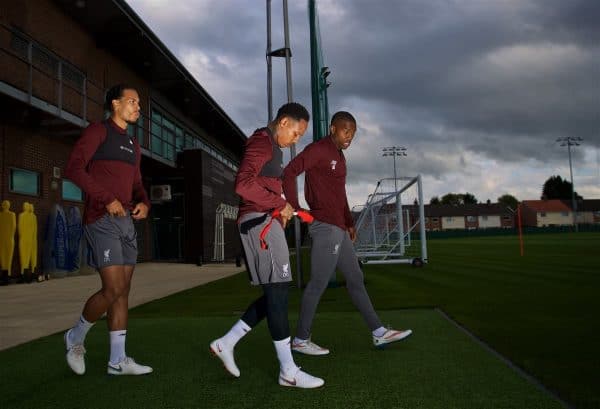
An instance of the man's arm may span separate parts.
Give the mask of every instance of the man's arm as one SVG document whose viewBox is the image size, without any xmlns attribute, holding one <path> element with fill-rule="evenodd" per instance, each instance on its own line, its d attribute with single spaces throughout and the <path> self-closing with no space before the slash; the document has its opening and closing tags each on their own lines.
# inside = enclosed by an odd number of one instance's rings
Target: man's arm
<svg viewBox="0 0 600 409">
<path fill-rule="evenodd" d="M 302 152 L 289 162 L 284 170 L 283 177 L 283 191 L 287 201 L 295 209 L 300 208 L 298 196 L 297 182 L 296 177 L 309 169 L 311 165 L 309 149 L 311 148 L 307 147 Z"/>
<path fill-rule="evenodd" d="M 102 144 L 106 137 L 106 130 L 102 124 L 95 124 L 86 128 L 72 150 L 65 171 L 65 176 L 79 187 L 91 198 L 93 202 L 98 202 L 105 206 L 111 203 L 116 199 L 114 195 L 106 190 L 95 181 L 89 174 L 86 169 L 97 148 Z"/>
<path fill-rule="evenodd" d="M 348 202 L 346 197 L 344 212 L 345 224 L 350 236 L 350 239 L 354 242 L 356 238 L 356 232 L 351 212 L 349 208 Z"/>
<path fill-rule="evenodd" d="M 272 157 L 272 146 L 267 138 L 259 137 L 251 137 L 248 141 L 245 153 L 241 163 L 236 177 L 235 186 L 235 192 L 245 200 L 259 205 L 266 208 L 273 208 L 282 209 L 286 204 L 286 202 L 280 195 L 265 188 L 255 181 L 263 167 Z"/>
</svg>

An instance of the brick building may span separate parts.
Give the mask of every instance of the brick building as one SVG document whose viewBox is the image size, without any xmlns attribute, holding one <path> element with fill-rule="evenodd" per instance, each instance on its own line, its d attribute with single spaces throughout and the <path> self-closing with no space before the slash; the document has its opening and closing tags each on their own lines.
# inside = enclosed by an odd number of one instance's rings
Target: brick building
<svg viewBox="0 0 600 409">
<path fill-rule="evenodd" d="M 102 120 L 105 115 L 102 106 L 106 90 L 114 84 L 124 82 L 136 88 L 140 96 L 142 114 L 136 126 L 130 127 L 129 133 L 138 139 L 142 148 L 142 173 L 145 186 L 154 203 L 148 220 L 137 224 L 141 260 L 211 261 L 213 253 L 216 208 L 222 203 L 237 207 L 239 198 L 234 194 L 233 183 L 246 138 L 241 130 L 123 0 L 22 0 L 13 2 L 3 1 L 0 12 L 0 200 L 10 200 L 12 211 L 19 213 L 24 202 L 33 203 L 38 220 L 38 243 L 41 248 L 44 238 L 44 223 L 53 204 L 83 207 L 83 193 L 62 175 L 70 152 L 82 129 L 91 122 Z M 233 222 L 225 222 L 225 257 L 231 259 L 241 253 Z M 13 271 L 19 261 L 15 256 Z"/>
</svg>

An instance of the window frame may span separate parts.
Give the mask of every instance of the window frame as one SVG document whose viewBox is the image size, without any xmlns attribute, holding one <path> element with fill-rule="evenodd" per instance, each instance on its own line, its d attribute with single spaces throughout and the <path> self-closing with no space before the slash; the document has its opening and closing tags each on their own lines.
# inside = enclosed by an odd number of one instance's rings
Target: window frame
<svg viewBox="0 0 600 409">
<path fill-rule="evenodd" d="M 10 193 L 20 194 L 29 196 L 34 197 L 41 197 L 41 173 L 33 170 L 15 167 L 9 167 L 9 172 L 8 189 Z M 37 180 L 36 185 L 37 183 L 35 195 L 28 191 L 15 189 L 14 185 L 13 174 L 14 171 L 27 173 L 35 175 Z"/>
</svg>

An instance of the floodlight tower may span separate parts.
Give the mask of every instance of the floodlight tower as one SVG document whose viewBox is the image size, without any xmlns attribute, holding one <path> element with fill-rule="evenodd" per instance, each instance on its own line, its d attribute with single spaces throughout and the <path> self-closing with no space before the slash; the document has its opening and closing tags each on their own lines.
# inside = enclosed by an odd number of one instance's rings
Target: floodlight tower
<svg viewBox="0 0 600 409">
<path fill-rule="evenodd" d="M 406 149 L 405 147 L 391 146 L 393 147 L 386 147 L 382 148 L 382 152 L 383 152 L 382 156 L 385 157 L 389 156 L 393 156 L 394 170 L 394 182 L 395 190 L 397 193 L 397 185 L 396 162 L 396 157 L 398 156 L 402 156 L 406 157 L 407 156 Z"/>
<path fill-rule="evenodd" d="M 568 154 L 569 162 L 572 193 L 573 221 L 576 233 L 578 231 L 577 216 L 577 204 L 575 198 L 575 193 L 573 177 L 572 164 L 571 150 L 571 146 L 579 146 L 583 140 L 581 137 L 560 137 L 556 139 L 557 144 L 559 142 L 561 147 L 567 146 L 568 150 Z"/>
</svg>

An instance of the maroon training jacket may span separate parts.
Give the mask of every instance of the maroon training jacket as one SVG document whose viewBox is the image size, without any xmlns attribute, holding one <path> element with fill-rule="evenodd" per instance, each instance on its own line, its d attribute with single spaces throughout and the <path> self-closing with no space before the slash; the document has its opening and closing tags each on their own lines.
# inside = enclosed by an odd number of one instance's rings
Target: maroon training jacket
<svg viewBox="0 0 600 409">
<path fill-rule="evenodd" d="M 300 207 L 296 187 L 296 177 L 304 172 L 305 176 L 304 193 L 312 215 L 319 221 L 338 226 L 345 230 L 355 226 L 349 208 L 345 188 L 347 169 L 343 152 L 336 147 L 330 136 L 328 136 L 310 144 L 286 166 L 283 176 L 283 190 L 289 204 L 296 209 Z"/>
</svg>

